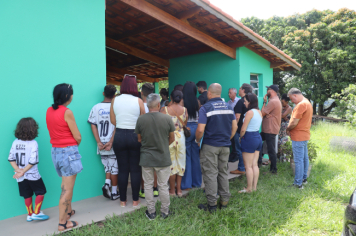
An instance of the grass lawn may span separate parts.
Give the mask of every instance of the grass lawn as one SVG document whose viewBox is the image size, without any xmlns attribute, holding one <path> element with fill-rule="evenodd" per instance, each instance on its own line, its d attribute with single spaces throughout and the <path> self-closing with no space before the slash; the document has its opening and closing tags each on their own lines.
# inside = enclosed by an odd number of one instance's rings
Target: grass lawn
<svg viewBox="0 0 356 236">
<path fill-rule="evenodd" d="M 318 145 L 318 157 L 313 166 L 308 183 L 303 190 L 288 187 L 293 181 L 292 171 L 289 163 L 278 163 L 278 176 L 265 175 L 261 174 L 269 169 L 265 167 L 261 169 L 257 192 L 250 194 L 241 194 L 237 193 L 246 185 L 246 177 L 232 180 L 230 186 L 231 196 L 228 208 L 213 214 L 202 211 L 197 208 L 198 203 L 205 203 L 206 199 L 202 189 L 191 191 L 187 197 L 182 199 L 174 198 L 171 202 L 171 208 L 175 213 L 175 215 L 163 221 L 159 216 L 153 221 L 149 221 L 144 214 L 146 208 L 140 209 L 133 213 L 120 217 L 108 217 L 104 224 L 99 226 L 95 224 L 66 233 L 66 235 L 299 235 L 340 235 L 342 230 L 343 213 L 350 196 L 355 187 L 356 179 L 356 163 L 354 155 L 341 152 L 336 152 L 329 149 L 329 141 L 332 136 L 356 136 L 355 130 L 339 125 L 325 123 L 312 127 L 312 141 Z"/>
</svg>

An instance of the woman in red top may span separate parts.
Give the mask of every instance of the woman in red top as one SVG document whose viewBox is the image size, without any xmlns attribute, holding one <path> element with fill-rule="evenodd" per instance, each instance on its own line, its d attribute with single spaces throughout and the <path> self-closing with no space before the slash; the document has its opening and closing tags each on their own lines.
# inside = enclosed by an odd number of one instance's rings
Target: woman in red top
<svg viewBox="0 0 356 236">
<path fill-rule="evenodd" d="M 78 146 L 81 141 L 81 135 L 76 124 L 74 117 L 73 112 L 66 107 L 71 103 L 73 96 L 73 87 L 69 84 L 60 84 L 55 87 L 53 92 L 54 104 L 47 111 L 46 120 L 52 146 L 52 160 L 58 175 L 62 178 L 62 182 L 61 187 L 62 191 L 60 196 L 59 207 L 59 221 L 58 230 L 60 231 L 77 226 L 79 222 L 73 221 L 68 221 L 71 216 L 75 214 L 75 210 L 72 210 L 71 204 L 74 185 L 77 173 L 80 173 L 83 169 L 81 161 L 81 156 L 78 151 Z"/>
</svg>

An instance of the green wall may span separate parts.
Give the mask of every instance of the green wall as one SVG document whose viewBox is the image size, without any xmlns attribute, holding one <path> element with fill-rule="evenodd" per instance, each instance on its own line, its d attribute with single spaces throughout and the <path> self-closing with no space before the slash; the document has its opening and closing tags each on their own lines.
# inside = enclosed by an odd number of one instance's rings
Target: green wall
<svg viewBox="0 0 356 236">
<path fill-rule="evenodd" d="M 15 138 L 13 132 L 18 121 L 24 117 L 33 117 L 39 124 L 39 136 L 37 140 L 39 147 L 39 170 L 47 189 L 42 209 L 58 205 L 61 179 L 57 175 L 51 159 L 51 147 L 45 120 L 46 110 L 52 103 L 52 92 L 55 85 L 59 83 L 72 83 L 74 90 L 74 98 L 69 107 L 74 113 L 83 140 L 79 148 L 84 169 L 78 176 L 74 191 L 73 201 L 79 200 L 100 195 L 103 182 L 105 178 L 103 168 L 99 158 L 96 154 L 96 144 L 87 121 L 91 107 L 102 100 L 102 92 L 106 82 L 105 67 L 105 5 L 104 0 L 50 0 L 19 0 L 15 1 L 0 1 L 0 75 L 1 83 L 0 96 L 2 103 L 1 121 L 0 132 L 2 136 L 0 154 L 1 158 L 0 173 L 1 188 L 0 195 L 0 220 L 26 213 L 23 197 L 19 197 L 17 182 L 13 177 L 13 170 L 7 160 L 12 142 Z"/>
<path fill-rule="evenodd" d="M 222 97 L 227 101 L 229 100 L 228 95 L 228 89 L 234 86 L 237 90 L 244 83 L 250 83 L 250 73 L 259 74 L 260 89 L 259 93 L 260 109 L 262 105 L 263 96 L 266 92 L 265 85 L 271 85 L 273 81 L 273 69 L 270 68 L 270 62 L 269 62 L 255 53 L 244 47 L 237 49 L 237 59 L 234 60 L 217 51 L 216 51 L 173 59 L 170 60 L 169 77 L 169 83 L 170 91 L 178 84 L 183 84 L 187 81 L 192 81 L 196 83 L 201 80 L 205 80 L 208 85 L 212 83 L 220 83 L 222 86 Z"/>
</svg>

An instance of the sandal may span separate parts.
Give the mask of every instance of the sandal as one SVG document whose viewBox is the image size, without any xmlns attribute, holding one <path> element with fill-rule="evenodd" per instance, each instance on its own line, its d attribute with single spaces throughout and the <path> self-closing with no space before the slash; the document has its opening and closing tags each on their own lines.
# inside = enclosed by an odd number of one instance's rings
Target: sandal
<svg viewBox="0 0 356 236">
<path fill-rule="evenodd" d="M 133 206 L 135 208 L 139 207 L 140 205 L 140 200 L 137 201 L 133 201 Z M 134 206 L 135 202 L 137 202 L 137 205 L 135 205 Z"/>
<path fill-rule="evenodd" d="M 69 220 L 74 214 L 75 216 L 75 210 L 73 210 L 69 213 L 68 214 L 69 217 L 67 217 L 68 219 L 66 220 Z"/>
<path fill-rule="evenodd" d="M 245 187 L 244 189 L 239 191 L 238 193 L 251 193 L 253 191 L 248 191 Z"/>
<path fill-rule="evenodd" d="M 178 197 L 180 198 L 184 195 L 183 194 L 182 192 L 179 193 L 177 192 Z"/>
<path fill-rule="evenodd" d="M 58 229 L 58 231 L 63 231 L 68 229 L 73 228 L 77 226 L 78 226 L 78 222 L 74 221 L 70 221 L 72 222 L 72 226 L 68 226 L 67 228 L 67 225 L 68 221 L 67 220 L 65 224 L 58 224 L 58 226 L 61 226 L 65 229 L 61 230 Z"/>
<path fill-rule="evenodd" d="M 124 202 L 120 201 L 120 206 L 122 207 L 126 207 L 126 205 L 127 201 Z"/>
</svg>

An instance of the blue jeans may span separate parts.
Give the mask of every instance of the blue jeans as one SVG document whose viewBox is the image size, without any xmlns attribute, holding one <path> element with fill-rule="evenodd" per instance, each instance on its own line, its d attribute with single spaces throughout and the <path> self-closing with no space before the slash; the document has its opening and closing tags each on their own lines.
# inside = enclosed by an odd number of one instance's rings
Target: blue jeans
<svg viewBox="0 0 356 236">
<path fill-rule="evenodd" d="M 191 136 L 187 138 L 186 139 L 186 167 L 183 178 L 182 177 L 181 187 L 182 189 L 186 189 L 194 187 L 201 187 L 202 181 L 202 174 L 200 164 L 199 146 L 195 142 L 195 134 L 198 124 L 195 122 L 188 122 L 186 127 L 189 127 L 191 131 Z"/>
<path fill-rule="evenodd" d="M 72 176 L 79 173 L 83 170 L 83 167 L 81 161 L 81 156 L 78 151 L 78 146 L 76 145 L 74 146 L 69 146 L 64 148 L 60 148 L 52 147 L 52 160 L 55 168 L 59 177 L 66 176 L 64 177 L 71 176 Z"/>
<path fill-rule="evenodd" d="M 308 142 L 309 141 L 292 141 L 292 145 L 294 161 L 295 165 L 295 177 L 294 184 L 299 186 L 302 185 L 303 179 L 307 179 L 307 173 L 309 165 L 308 150 L 307 146 Z"/>
<path fill-rule="evenodd" d="M 241 148 L 241 144 L 239 140 L 240 136 L 240 133 L 237 133 L 237 131 L 234 137 L 235 149 L 237 153 L 239 159 L 238 168 L 239 171 L 245 171 L 245 168 L 242 155 Z"/>
</svg>

